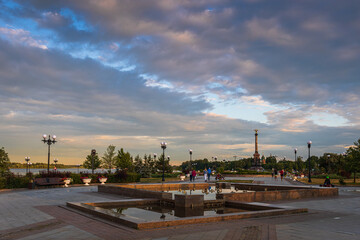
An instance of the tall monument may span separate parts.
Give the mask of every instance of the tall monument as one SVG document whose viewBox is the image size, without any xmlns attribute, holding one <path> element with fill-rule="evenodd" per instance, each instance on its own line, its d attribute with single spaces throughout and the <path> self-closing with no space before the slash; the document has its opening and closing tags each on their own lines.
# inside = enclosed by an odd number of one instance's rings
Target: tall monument
<svg viewBox="0 0 360 240">
<path fill-rule="evenodd" d="M 252 164 L 252 168 L 257 168 L 261 167 L 260 154 L 258 152 L 258 131 L 257 129 L 253 130 L 255 131 L 255 152 L 253 156 L 254 156 L 254 159 Z"/>
</svg>

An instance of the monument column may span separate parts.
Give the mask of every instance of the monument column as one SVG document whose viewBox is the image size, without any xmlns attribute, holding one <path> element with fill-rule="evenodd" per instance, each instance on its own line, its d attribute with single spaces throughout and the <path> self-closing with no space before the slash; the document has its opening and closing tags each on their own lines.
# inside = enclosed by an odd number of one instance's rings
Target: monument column
<svg viewBox="0 0 360 240">
<path fill-rule="evenodd" d="M 257 129 L 253 130 L 255 131 L 255 152 L 253 156 L 254 156 L 253 167 L 256 168 L 261 166 L 260 158 L 260 154 L 258 152 L 258 131 Z"/>
</svg>

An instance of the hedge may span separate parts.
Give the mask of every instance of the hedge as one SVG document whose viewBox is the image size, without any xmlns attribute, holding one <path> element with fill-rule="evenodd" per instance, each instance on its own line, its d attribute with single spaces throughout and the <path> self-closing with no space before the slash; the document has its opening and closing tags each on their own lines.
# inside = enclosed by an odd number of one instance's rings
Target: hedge
<svg viewBox="0 0 360 240">
<path fill-rule="evenodd" d="M 117 183 L 136 182 L 140 182 L 140 174 L 129 172 L 123 171 L 119 171 L 113 174 L 105 173 L 107 174 L 81 174 L 68 172 L 50 171 L 48 174 L 46 170 L 35 175 L 29 174 L 26 176 L 16 175 L 11 173 L 4 177 L 0 177 L 0 189 L 25 188 L 27 188 L 30 181 L 36 178 L 49 178 L 53 177 L 64 178 L 72 178 L 72 184 L 81 184 L 83 183 L 81 179 L 83 177 L 88 177 L 92 179 L 92 183 L 98 183 L 98 177 L 104 177 L 108 178 L 107 183 Z"/>
</svg>

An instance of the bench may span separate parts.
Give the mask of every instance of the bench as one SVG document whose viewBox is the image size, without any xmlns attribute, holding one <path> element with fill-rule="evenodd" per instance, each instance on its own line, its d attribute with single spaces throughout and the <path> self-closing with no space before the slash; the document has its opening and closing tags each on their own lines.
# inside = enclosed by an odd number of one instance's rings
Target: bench
<svg viewBox="0 0 360 240">
<path fill-rule="evenodd" d="M 63 180 L 61 179 L 63 178 L 35 178 L 34 182 L 36 186 L 50 186 L 63 185 L 65 184 Z"/>
</svg>

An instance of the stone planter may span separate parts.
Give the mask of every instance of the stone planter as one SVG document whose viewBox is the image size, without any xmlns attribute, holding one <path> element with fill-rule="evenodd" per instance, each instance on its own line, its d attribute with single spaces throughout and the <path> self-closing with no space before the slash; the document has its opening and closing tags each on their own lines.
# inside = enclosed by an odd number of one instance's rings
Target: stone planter
<svg viewBox="0 0 360 240">
<path fill-rule="evenodd" d="M 71 179 L 64 179 L 64 183 L 65 183 L 64 187 L 68 187 L 69 183 L 70 185 Z"/>
<path fill-rule="evenodd" d="M 107 180 L 107 178 L 99 178 L 99 182 L 102 184 L 106 184 L 105 183 Z"/>
<path fill-rule="evenodd" d="M 84 184 L 88 186 L 89 184 L 90 182 L 91 184 L 91 178 L 83 178 L 82 180 Z"/>
<path fill-rule="evenodd" d="M 180 176 L 180 180 L 183 181 L 185 180 L 185 176 Z"/>
</svg>

